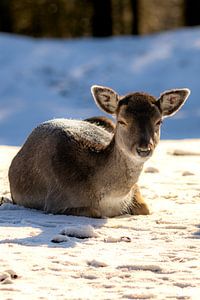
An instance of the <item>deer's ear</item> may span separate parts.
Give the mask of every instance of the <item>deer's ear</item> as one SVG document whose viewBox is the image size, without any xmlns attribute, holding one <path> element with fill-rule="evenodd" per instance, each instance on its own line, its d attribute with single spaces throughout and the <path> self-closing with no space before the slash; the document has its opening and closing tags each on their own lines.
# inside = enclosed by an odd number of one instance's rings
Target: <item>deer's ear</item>
<svg viewBox="0 0 200 300">
<path fill-rule="evenodd" d="M 95 85 L 91 87 L 91 91 L 95 101 L 98 107 L 99 107 L 105 112 L 106 112 L 110 114 L 115 114 L 116 110 L 118 106 L 119 97 L 117 93 L 113 90 L 107 87 L 99 86 Z"/>
<path fill-rule="evenodd" d="M 190 94 L 190 90 L 185 88 L 183 89 L 177 89 L 165 91 L 165 92 L 161 94 L 157 102 L 158 105 L 162 113 L 163 117 L 167 117 L 172 115 L 176 113 L 181 107 L 185 102 Z"/>
</svg>

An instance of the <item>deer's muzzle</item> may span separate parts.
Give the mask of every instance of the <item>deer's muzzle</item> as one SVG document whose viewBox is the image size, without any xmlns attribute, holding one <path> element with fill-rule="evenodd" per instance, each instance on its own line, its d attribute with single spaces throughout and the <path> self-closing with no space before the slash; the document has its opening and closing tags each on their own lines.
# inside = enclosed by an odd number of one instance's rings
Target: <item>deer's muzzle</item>
<svg viewBox="0 0 200 300">
<path fill-rule="evenodd" d="M 152 151 L 153 150 L 149 147 L 138 147 L 136 148 L 137 154 L 141 157 L 146 157 L 150 155 L 151 155 Z"/>
</svg>

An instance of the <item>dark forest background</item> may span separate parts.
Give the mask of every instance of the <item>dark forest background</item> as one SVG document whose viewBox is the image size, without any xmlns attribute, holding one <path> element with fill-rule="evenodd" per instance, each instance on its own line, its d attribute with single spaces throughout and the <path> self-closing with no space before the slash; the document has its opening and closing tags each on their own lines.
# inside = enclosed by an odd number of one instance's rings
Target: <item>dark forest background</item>
<svg viewBox="0 0 200 300">
<path fill-rule="evenodd" d="M 187 26 L 194 26 L 200 24 L 200 0 L 0 0 L 0 31 L 5 32 L 34 36 L 35 37 L 73 37 L 88 36 L 101 37 L 115 35 L 128 35 L 132 34 L 136 35 L 145 34 Z"/>
</svg>

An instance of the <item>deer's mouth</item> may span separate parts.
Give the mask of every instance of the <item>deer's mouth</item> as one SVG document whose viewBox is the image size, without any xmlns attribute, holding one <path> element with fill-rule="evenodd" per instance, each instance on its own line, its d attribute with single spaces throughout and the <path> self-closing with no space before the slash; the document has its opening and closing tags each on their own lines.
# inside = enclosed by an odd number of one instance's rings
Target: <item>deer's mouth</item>
<svg viewBox="0 0 200 300">
<path fill-rule="evenodd" d="M 150 156 L 152 153 L 152 149 L 149 147 L 137 147 L 136 150 L 137 154 L 142 158 L 146 158 Z"/>
</svg>

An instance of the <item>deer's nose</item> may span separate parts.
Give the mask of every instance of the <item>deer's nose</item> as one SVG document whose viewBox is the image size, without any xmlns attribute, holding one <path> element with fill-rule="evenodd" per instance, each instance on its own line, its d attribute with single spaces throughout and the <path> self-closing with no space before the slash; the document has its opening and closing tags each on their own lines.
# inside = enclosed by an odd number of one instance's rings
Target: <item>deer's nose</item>
<svg viewBox="0 0 200 300">
<path fill-rule="evenodd" d="M 151 147 L 149 146 L 147 147 L 137 147 L 136 150 L 139 156 L 144 157 L 146 157 L 150 155 L 152 151 Z"/>
<path fill-rule="evenodd" d="M 147 157 L 152 153 L 153 149 L 153 141 L 150 137 L 150 140 L 141 140 L 137 147 L 136 146 L 136 150 L 139 156 L 142 157 Z"/>
</svg>

